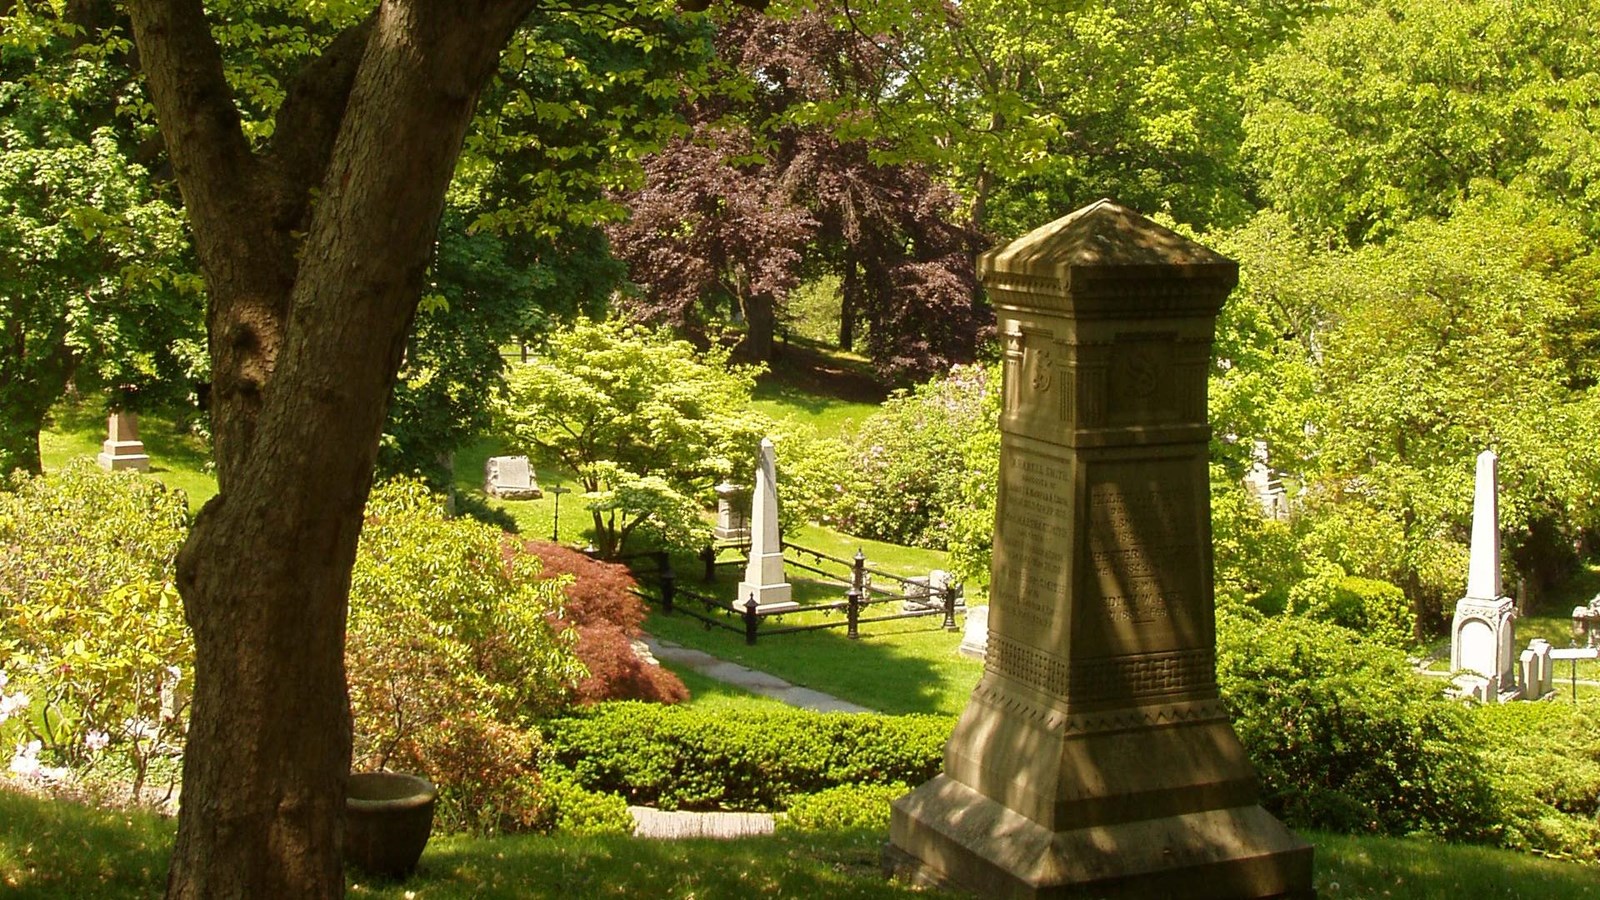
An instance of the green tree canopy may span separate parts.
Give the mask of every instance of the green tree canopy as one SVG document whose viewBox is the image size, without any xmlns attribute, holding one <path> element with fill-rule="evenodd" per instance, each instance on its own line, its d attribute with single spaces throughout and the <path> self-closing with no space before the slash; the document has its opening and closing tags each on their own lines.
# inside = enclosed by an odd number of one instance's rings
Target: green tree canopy
<svg viewBox="0 0 1600 900">
<path fill-rule="evenodd" d="M 1600 29 L 1592 10 L 1560 0 L 1508 3 L 1495 0 L 1366 0 L 1341 4 L 1337 14 L 1307 26 L 1298 39 L 1281 45 L 1253 71 L 1246 93 L 1245 156 L 1260 178 L 1262 194 L 1276 207 L 1293 216 L 1304 231 L 1333 241 L 1358 243 L 1416 217 L 1443 215 L 1481 179 L 1572 204 L 1592 214 L 1600 209 Z"/>
<path fill-rule="evenodd" d="M 205 380 L 207 369 L 201 338 L 200 287 L 172 189 L 156 183 L 133 155 L 151 125 L 140 115 L 140 91 L 126 65 L 127 37 L 113 28 L 88 41 L 83 28 L 51 8 L 19 4 L 0 15 L 0 472 L 40 470 L 38 436 L 48 411 L 71 383 L 84 390 L 113 389 L 113 403 L 133 408 L 187 396 Z"/>
<path fill-rule="evenodd" d="M 637 528 L 652 530 L 669 544 L 692 546 L 705 537 L 706 526 L 700 520 L 700 505 L 718 479 L 749 471 L 767 422 L 749 406 L 757 368 L 730 364 L 728 351 L 715 347 L 701 354 L 690 343 L 622 321 L 581 319 L 569 329 L 554 332 L 536 359 L 510 369 L 507 394 L 497 409 L 502 428 L 518 446 L 530 448 L 549 461 L 577 473 L 589 501 L 598 547 L 607 555 L 615 554 Z"/>
</svg>

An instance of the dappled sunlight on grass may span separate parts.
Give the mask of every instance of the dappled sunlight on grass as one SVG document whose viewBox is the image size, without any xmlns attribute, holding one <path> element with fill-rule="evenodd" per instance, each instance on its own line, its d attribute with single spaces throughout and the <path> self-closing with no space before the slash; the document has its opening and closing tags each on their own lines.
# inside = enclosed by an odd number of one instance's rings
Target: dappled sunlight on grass
<svg viewBox="0 0 1600 900">
<path fill-rule="evenodd" d="M 708 631 L 702 623 L 683 615 L 666 616 L 654 611 L 644 626 L 649 633 L 705 652 L 881 712 L 958 714 L 964 707 L 982 671 L 982 663 L 957 654 L 962 632 L 942 631 L 939 616 L 863 626 L 863 638 L 851 641 L 841 629 L 768 636 L 749 647 L 742 635 L 718 629 Z"/>
<path fill-rule="evenodd" d="M 1455 900 L 1499 897 L 1562 900 L 1594 897 L 1600 880 L 1600 868 L 1493 848 L 1453 845 L 1421 838 L 1379 839 L 1312 833 L 1305 835 L 1316 847 L 1316 886 L 1320 898 L 1406 898 L 1410 900 Z"/>
<path fill-rule="evenodd" d="M 886 834 L 859 832 L 840 834 L 792 834 L 722 841 L 707 840 L 657 841 L 626 838 L 510 838 L 488 841 L 445 839 L 430 845 L 417 876 L 402 885 L 356 885 L 349 896 L 381 898 L 544 898 L 659 897 L 736 900 L 753 897 L 858 898 L 942 897 L 946 895 L 912 889 L 885 881 L 877 863 Z"/>
<path fill-rule="evenodd" d="M 97 810 L 66 801 L 53 801 L 22 795 L 0 786 L 0 894 L 8 898 L 93 897 L 97 898 L 148 897 L 158 894 L 165 883 L 167 859 L 175 831 L 175 823 L 147 813 Z"/>
</svg>

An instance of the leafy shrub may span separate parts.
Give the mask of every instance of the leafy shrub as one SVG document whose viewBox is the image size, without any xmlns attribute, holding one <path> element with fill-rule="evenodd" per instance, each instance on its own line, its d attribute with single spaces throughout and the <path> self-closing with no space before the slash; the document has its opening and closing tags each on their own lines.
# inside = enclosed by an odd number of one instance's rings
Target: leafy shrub
<svg viewBox="0 0 1600 900">
<path fill-rule="evenodd" d="M 1578 706 L 1565 702 L 1523 702 L 1479 707 L 1473 713 L 1495 751 L 1485 755 L 1484 765 L 1492 773 L 1500 805 L 1498 841 L 1505 846 L 1554 856 L 1600 861 L 1600 722 L 1600 705 L 1588 699 Z"/>
<path fill-rule="evenodd" d="M 813 794 L 790 798 L 785 816 L 777 821 L 777 825 L 781 830 L 816 831 L 865 830 L 886 832 L 890 826 L 891 803 L 910 789 L 903 783 L 843 785 Z"/>
<path fill-rule="evenodd" d="M 962 488 L 970 470 L 986 470 L 980 460 L 968 459 L 972 433 L 984 429 L 995 430 L 998 411 L 998 371 L 976 366 L 957 366 L 944 378 L 928 382 L 909 393 L 899 392 L 843 439 L 850 456 L 849 468 L 839 472 L 828 523 L 851 534 L 904 544 L 943 549 L 947 545 L 953 512 L 963 503 Z"/>
<path fill-rule="evenodd" d="M 582 553 L 554 543 L 535 541 L 524 544 L 525 550 L 541 559 L 546 574 L 571 576 L 563 586 L 566 601 L 560 618 L 577 631 L 576 652 L 589 674 L 577 683 L 574 696 L 580 703 L 627 699 L 669 703 L 682 702 L 689 694 L 679 677 L 661 666 L 644 664 L 633 650 L 631 640 L 638 638 L 646 613 L 642 599 L 632 592 L 637 583 L 624 565 L 592 560 Z"/>
<path fill-rule="evenodd" d="M 1488 839 L 1495 817 L 1494 795 L 1479 758 L 1485 744 L 1464 705 L 1444 699 L 1435 684 L 1428 684 L 1413 673 L 1400 652 L 1364 641 L 1343 627 L 1289 617 L 1252 620 L 1240 615 L 1223 615 L 1218 620 L 1218 682 L 1235 727 L 1261 778 L 1265 806 L 1291 824 L 1354 833 L 1401 834 L 1428 832 L 1452 839 Z"/>
<path fill-rule="evenodd" d="M 1367 639 L 1392 647 L 1403 649 L 1411 645 L 1415 619 L 1410 603 L 1401 588 L 1384 581 L 1345 575 L 1335 567 L 1331 572 L 1319 573 L 1296 584 L 1289 591 L 1290 608 L 1295 614 L 1348 628 Z"/>
<path fill-rule="evenodd" d="M 173 579 L 173 559 L 186 534 L 188 515 L 185 496 L 132 473 L 107 473 L 81 460 L 49 478 L 16 476 L 0 495 L 0 668 L 7 700 L 0 708 L 0 737 L 36 745 L 28 759 L 83 770 L 104 762 L 122 766 L 137 792 L 155 760 L 180 753 L 185 726 L 193 653 Z"/>
<path fill-rule="evenodd" d="M 577 783 L 569 772 L 556 766 L 548 766 L 543 773 L 542 789 L 553 814 L 552 830 L 568 834 L 580 835 L 631 834 L 635 825 L 625 799 L 616 794 L 588 790 Z"/>
<path fill-rule="evenodd" d="M 620 794 L 631 803 L 671 809 L 776 810 L 794 795 L 813 793 L 846 784 L 921 783 L 941 771 L 943 746 L 955 724 L 951 717 L 818 713 L 795 709 L 734 714 L 629 702 L 602 704 L 544 723 L 550 753 L 586 788 Z"/>
<path fill-rule="evenodd" d="M 561 580 L 541 578 L 538 557 L 506 550 L 502 532 L 472 520 L 446 518 L 439 502 L 419 481 L 398 480 L 373 490 L 353 572 L 346 658 L 355 731 L 353 759 L 357 768 L 400 768 L 428 774 L 440 787 L 439 817 L 443 827 L 483 832 L 533 829 L 542 821 L 537 775 L 538 734 L 530 729 L 536 717 L 557 709 L 584 671 L 572 651 L 573 634 L 557 625 L 561 599 Z"/>
</svg>

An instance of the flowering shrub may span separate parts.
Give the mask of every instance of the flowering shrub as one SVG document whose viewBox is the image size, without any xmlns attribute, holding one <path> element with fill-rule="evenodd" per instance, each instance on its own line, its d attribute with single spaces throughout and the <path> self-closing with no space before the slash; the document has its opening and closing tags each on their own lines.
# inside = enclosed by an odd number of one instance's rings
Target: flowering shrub
<svg viewBox="0 0 1600 900">
<path fill-rule="evenodd" d="M 185 496 L 144 477 L 106 473 L 84 460 L 49 478 L 15 476 L 8 492 L 0 492 L 0 673 L 0 739 L 16 742 L 11 771 L 32 777 L 60 777 L 67 767 L 84 771 L 105 763 L 130 777 L 137 795 L 155 759 L 179 755 L 185 728 L 192 650 L 173 580 L 173 558 L 186 533 L 188 514 Z"/>
<path fill-rule="evenodd" d="M 541 828 L 548 817 L 539 793 L 535 719 L 560 707 L 584 671 L 573 652 L 574 634 L 559 625 L 562 579 L 542 578 L 539 558 L 506 549 L 504 533 L 471 519 L 447 519 L 440 503 L 421 482 L 397 479 L 373 490 L 353 572 L 346 658 L 355 731 L 353 767 L 406 769 L 428 775 L 440 788 L 439 820 L 445 828 L 486 832 Z"/>
<path fill-rule="evenodd" d="M 898 393 L 844 438 L 849 463 L 838 470 L 825 522 L 851 534 L 903 544 L 944 549 L 949 540 L 953 516 L 964 502 L 962 489 L 972 471 L 987 471 L 981 460 L 969 458 L 974 434 L 997 428 L 999 374 L 978 366 L 957 366 L 944 378 L 928 382 L 909 393 Z"/>
<path fill-rule="evenodd" d="M 689 697 L 687 689 L 675 674 L 659 666 L 646 665 L 633 651 L 631 641 L 641 636 L 640 626 L 646 614 L 643 602 L 633 591 L 637 583 L 623 565 L 592 560 L 580 552 L 550 542 L 532 541 L 523 546 L 542 561 L 546 573 L 570 576 L 563 585 L 566 601 L 560 617 L 577 631 L 576 653 L 589 673 L 576 685 L 575 696 L 581 704 L 622 698 L 667 703 L 681 702 Z"/>
</svg>

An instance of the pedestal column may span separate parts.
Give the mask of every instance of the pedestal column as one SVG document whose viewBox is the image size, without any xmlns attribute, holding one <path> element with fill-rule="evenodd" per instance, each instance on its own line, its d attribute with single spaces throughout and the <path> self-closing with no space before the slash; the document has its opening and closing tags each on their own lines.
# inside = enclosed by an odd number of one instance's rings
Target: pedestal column
<svg viewBox="0 0 1600 900">
<path fill-rule="evenodd" d="M 994 303 L 1005 351 L 1001 465 L 985 672 L 946 749 L 944 773 L 894 803 L 888 863 L 905 876 L 997 897 L 1127 896 L 1242 897 L 1311 895 L 1311 848 L 1260 807 L 1255 773 L 1229 723 L 1216 689 L 1206 383 L 1215 316 L 1237 278 L 1236 264 L 1109 201 L 1100 201 L 979 258 L 979 272 Z"/>
</svg>

